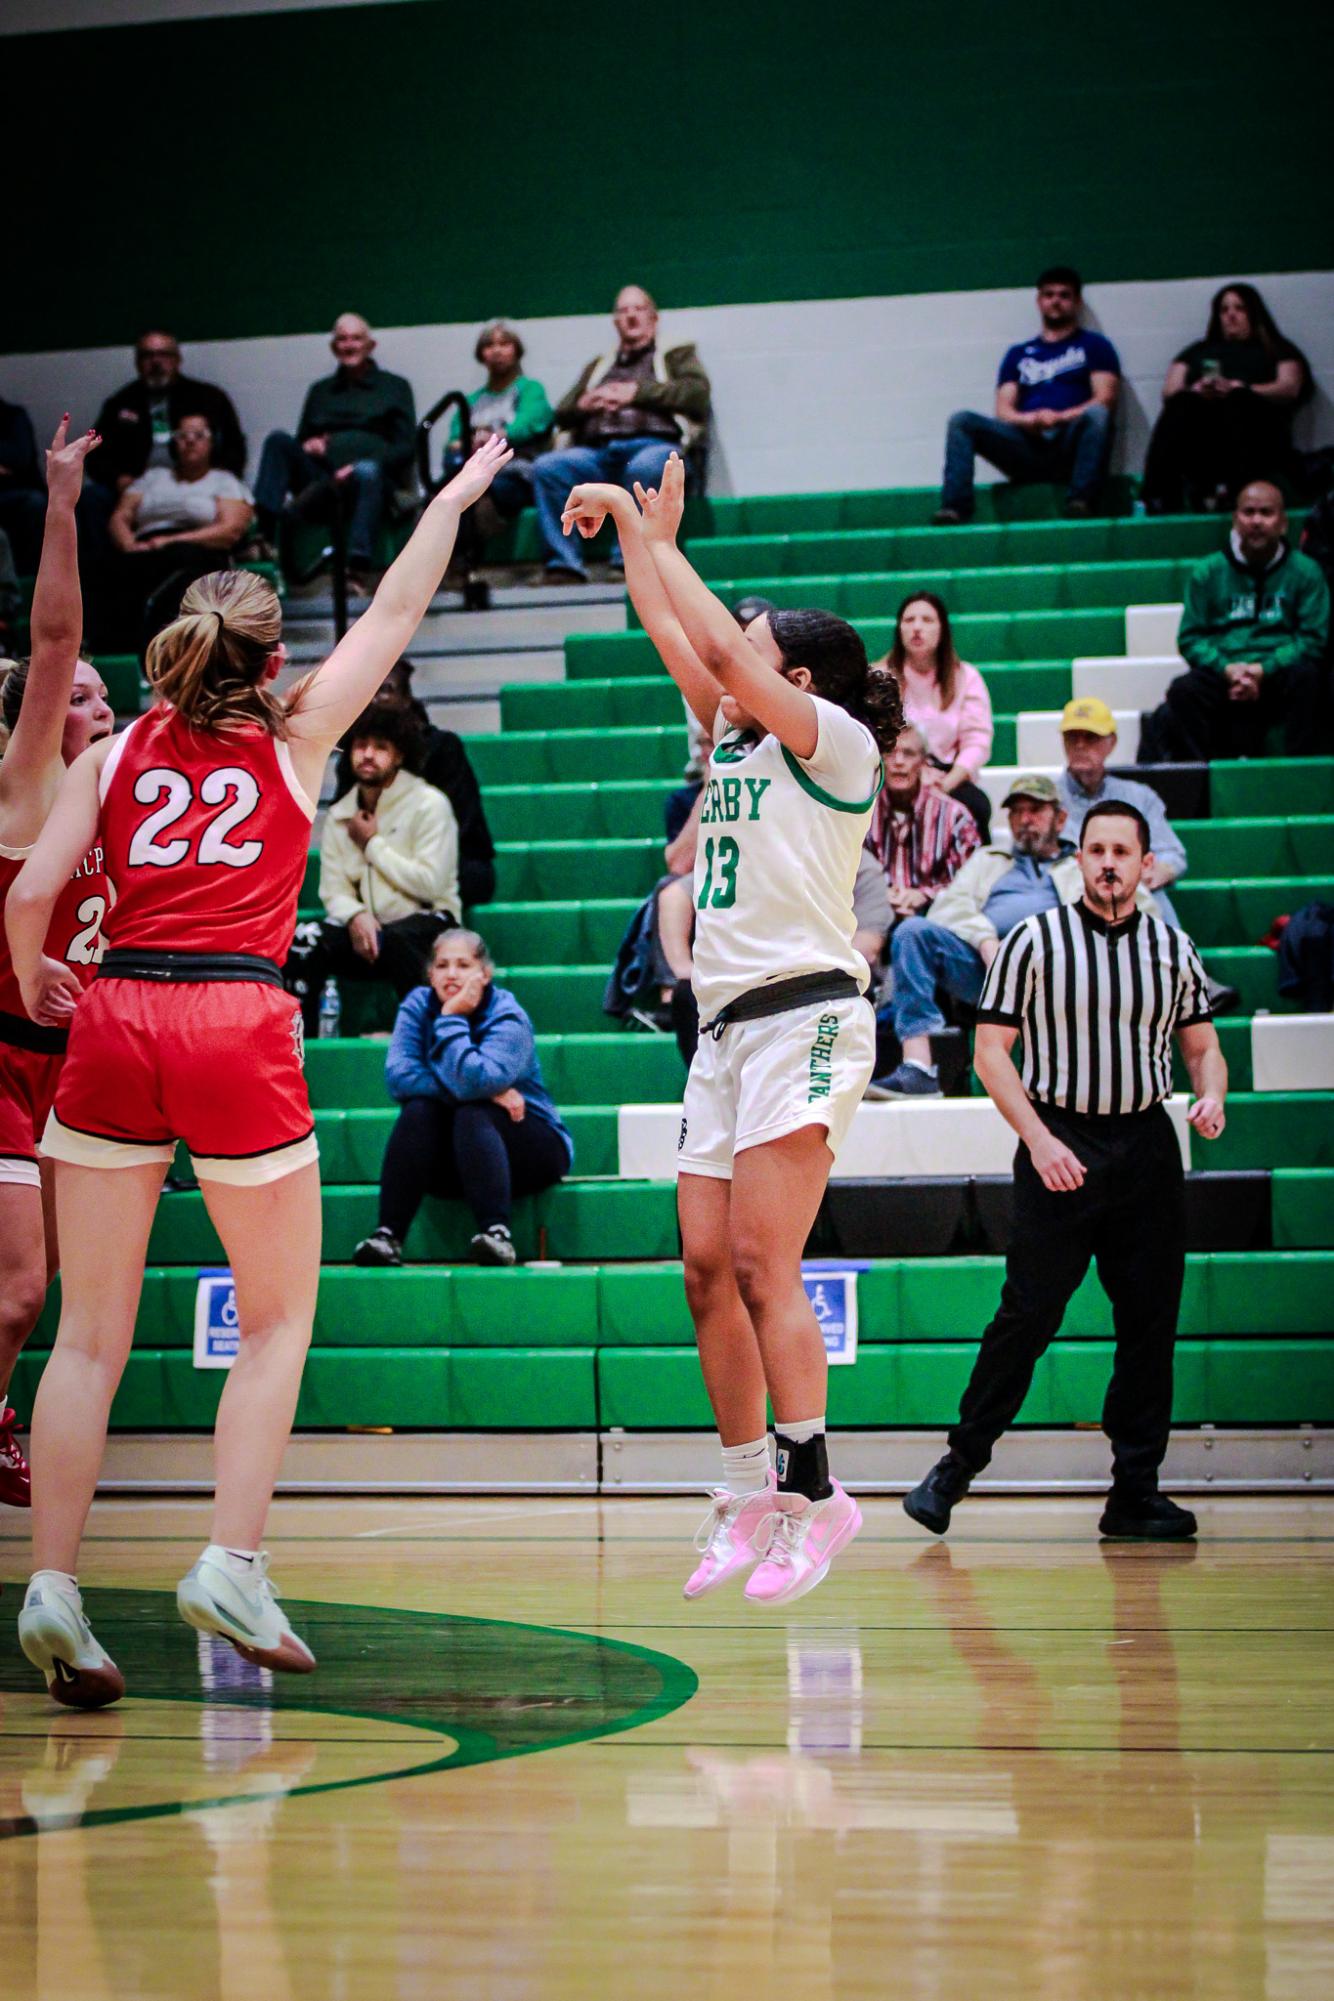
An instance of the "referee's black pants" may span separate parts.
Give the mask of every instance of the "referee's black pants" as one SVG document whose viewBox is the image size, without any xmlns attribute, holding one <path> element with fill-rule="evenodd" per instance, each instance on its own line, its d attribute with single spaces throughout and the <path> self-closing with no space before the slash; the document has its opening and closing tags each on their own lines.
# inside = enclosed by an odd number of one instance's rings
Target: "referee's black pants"
<svg viewBox="0 0 1334 2001">
<path fill-rule="evenodd" d="M 1016 1152 L 1012 1233 L 999 1309 L 985 1332 L 949 1443 L 956 1455 L 976 1473 L 987 1465 L 995 1442 L 1019 1414 L 1037 1362 L 1059 1330 L 1065 1310 L 1093 1259 L 1113 1308 L 1115 1362 L 1103 1409 L 1103 1428 L 1112 1443 L 1115 1485 L 1126 1493 L 1152 1493 L 1169 1437 L 1173 1388 L 1173 1355 L 1185 1263 L 1184 1181 L 1179 1142 L 1164 1108 L 1132 1115 L 1091 1117 L 1035 1106 L 1045 1125 L 1083 1161 L 1087 1176 L 1078 1191 L 1055 1193 L 1045 1188 L 1024 1145 Z"/>
</svg>

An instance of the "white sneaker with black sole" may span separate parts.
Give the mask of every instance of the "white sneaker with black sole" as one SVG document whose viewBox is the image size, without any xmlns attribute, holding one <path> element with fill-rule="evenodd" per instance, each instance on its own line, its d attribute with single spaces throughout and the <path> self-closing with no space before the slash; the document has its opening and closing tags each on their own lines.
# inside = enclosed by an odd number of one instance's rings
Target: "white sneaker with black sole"
<svg viewBox="0 0 1334 2001">
<path fill-rule="evenodd" d="M 311 1649 L 295 1634 L 278 1603 L 278 1594 L 269 1577 L 269 1553 L 260 1551 L 252 1560 L 238 1558 L 219 1545 L 209 1545 L 177 1588 L 177 1605 L 181 1618 L 196 1631 L 215 1634 L 229 1641 L 241 1656 L 252 1664 L 281 1672 L 306 1673 L 313 1671 L 317 1663 Z"/>
<path fill-rule="evenodd" d="M 474 1260 L 479 1265 L 514 1267 L 517 1261 L 517 1253 L 509 1229 L 502 1224 L 495 1224 L 473 1236 L 470 1245 Z"/>
<path fill-rule="evenodd" d="M 125 1693 L 124 1677 L 97 1641 L 82 1609 L 81 1594 L 59 1572 L 37 1571 L 30 1580 L 18 1624 L 19 1641 L 26 1658 L 43 1673 L 52 1698 L 65 1706 L 90 1709 L 105 1706 L 120 1699 Z"/>
</svg>

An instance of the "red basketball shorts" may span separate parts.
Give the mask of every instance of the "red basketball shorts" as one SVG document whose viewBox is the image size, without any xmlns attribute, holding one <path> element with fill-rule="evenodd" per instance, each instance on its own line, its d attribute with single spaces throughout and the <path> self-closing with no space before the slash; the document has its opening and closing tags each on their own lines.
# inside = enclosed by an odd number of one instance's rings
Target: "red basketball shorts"
<svg viewBox="0 0 1334 2001">
<path fill-rule="evenodd" d="M 38 1163 L 39 1139 L 50 1111 L 64 1059 L 63 1054 L 38 1052 L 0 1042 L 0 1184 L 40 1186 Z"/>
<path fill-rule="evenodd" d="M 275 1180 L 318 1159 L 303 1065 L 302 1021 L 298 1004 L 286 991 L 255 982 L 163 983 L 99 976 L 79 1003 L 42 1149 L 46 1156 L 79 1165 L 109 1167 L 170 1163 L 177 1140 L 186 1144 L 197 1178 L 247 1186 Z"/>
</svg>

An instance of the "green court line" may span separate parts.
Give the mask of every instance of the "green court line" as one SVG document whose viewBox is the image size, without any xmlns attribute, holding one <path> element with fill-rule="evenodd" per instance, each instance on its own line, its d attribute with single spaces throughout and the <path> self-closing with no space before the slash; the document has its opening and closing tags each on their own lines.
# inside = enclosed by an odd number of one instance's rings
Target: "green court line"
<svg viewBox="0 0 1334 2001">
<path fill-rule="evenodd" d="M 354 1604 L 288 1601 L 287 1609 L 324 1664 L 313 1677 L 275 1677 L 271 1691 L 262 1690 L 237 1662 L 238 1684 L 213 1690 L 199 1686 L 196 1649 L 176 1616 L 172 1593 L 90 1588 L 85 1605 L 104 1646 L 127 1664 L 133 1697 L 208 1706 L 332 1715 L 402 1724 L 453 1739 L 453 1748 L 443 1757 L 410 1762 L 379 1773 L 293 1786 L 285 1798 L 344 1791 L 551 1750 L 638 1728 L 673 1712 L 695 1695 L 699 1679 L 683 1661 L 636 1644 L 589 1633 L 522 1623 Z M 131 1807 L 91 1808 L 77 1816 L 0 1818 L 0 1840 L 77 1827 L 93 1828 L 273 1799 L 268 1790 L 200 1800 L 172 1800 Z M 0 1659 L 0 1692 L 30 1692 L 32 1671 L 16 1652 Z M 577 1728 L 549 1727 L 553 1718 L 583 1708 Z"/>
</svg>

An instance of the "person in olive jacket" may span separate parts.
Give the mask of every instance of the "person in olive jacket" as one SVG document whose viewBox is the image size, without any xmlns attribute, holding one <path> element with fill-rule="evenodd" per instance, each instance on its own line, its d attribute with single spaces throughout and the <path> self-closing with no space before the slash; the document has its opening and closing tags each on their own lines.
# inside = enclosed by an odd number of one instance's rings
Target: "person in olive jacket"
<svg viewBox="0 0 1334 2001">
<path fill-rule="evenodd" d="M 613 317 L 618 346 L 589 362 L 555 411 L 557 429 L 569 436 L 567 445 L 539 456 L 534 465 L 534 494 L 549 579 L 563 584 L 588 580 L 576 538 L 564 535 L 561 516 L 570 490 L 581 481 L 612 481 L 632 491 L 635 483 L 656 487 L 672 451 L 688 452 L 707 428 L 712 400 L 709 379 L 692 344 L 658 347 L 658 308 L 644 288 L 628 285 L 618 294 Z"/>
<path fill-rule="evenodd" d="M 1188 579 L 1177 644 L 1189 670 L 1170 684 L 1165 702 L 1146 722 L 1147 747 L 1141 743 L 1141 761 L 1199 761 L 1263 754 L 1269 730 L 1279 724 L 1287 755 L 1310 755 L 1315 750 L 1320 726 L 1322 660 L 1328 637 L 1331 594 L 1318 564 L 1287 544 L 1287 513 L 1278 487 L 1256 480 L 1239 494 L 1227 547 L 1202 561 Z"/>
</svg>

